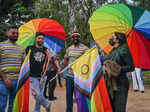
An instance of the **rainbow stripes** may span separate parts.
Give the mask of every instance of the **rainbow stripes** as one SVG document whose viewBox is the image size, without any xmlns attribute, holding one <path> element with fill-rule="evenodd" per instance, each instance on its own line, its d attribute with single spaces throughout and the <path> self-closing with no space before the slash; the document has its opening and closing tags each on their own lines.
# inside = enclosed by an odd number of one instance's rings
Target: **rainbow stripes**
<svg viewBox="0 0 150 112">
<path fill-rule="evenodd" d="M 0 63 L 0 67 L 4 74 L 5 75 L 10 79 L 17 79 L 19 74 L 20 68 L 24 58 L 24 48 L 19 45 L 10 43 L 11 42 L 6 41 L 5 42 L 1 42 L 0 45 L 0 56 L 1 58 Z"/>
<path fill-rule="evenodd" d="M 102 67 L 102 65 L 99 54 L 98 55 L 98 50 L 95 45 L 94 47 L 90 49 L 81 56 L 77 60 L 73 62 L 72 67 L 72 68 L 74 72 L 74 81 L 76 89 L 75 88 L 77 102 L 78 108 L 78 112 L 112 112 L 112 110 L 109 98 L 107 91 L 106 85 L 105 84 L 104 77 L 100 68 Z"/>
<path fill-rule="evenodd" d="M 30 90 L 29 92 L 30 88 L 29 90 L 30 86 L 29 88 L 30 84 L 29 73 L 30 68 L 29 65 L 29 59 L 31 51 L 32 50 L 30 50 L 27 55 L 25 59 L 21 68 L 19 77 L 17 87 L 17 91 L 16 96 L 14 101 L 13 110 L 11 111 L 16 112 L 29 112 L 29 96 Z"/>
<path fill-rule="evenodd" d="M 27 48 L 29 46 L 33 45 L 35 42 L 36 32 L 41 32 L 45 34 L 44 40 L 45 38 L 44 45 L 44 46 L 48 48 L 51 52 L 53 56 L 55 52 L 54 51 L 55 46 L 56 48 L 56 54 L 61 50 L 63 46 L 66 39 L 66 34 L 64 29 L 63 26 L 56 21 L 51 19 L 45 18 L 41 18 L 37 19 L 33 19 L 28 22 L 20 27 L 19 30 L 19 37 L 17 43 L 25 48 Z"/>
<path fill-rule="evenodd" d="M 80 90 L 76 89 L 75 91 L 76 93 L 76 97 L 80 99 L 81 100 L 77 100 L 78 112 L 112 112 L 112 109 L 109 98 L 106 87 L 104 77 L 102 76 L 99 82 L 93 92 L 91 96 L 92 97 L 89 97 L 78 91 Z"/>
</svg>

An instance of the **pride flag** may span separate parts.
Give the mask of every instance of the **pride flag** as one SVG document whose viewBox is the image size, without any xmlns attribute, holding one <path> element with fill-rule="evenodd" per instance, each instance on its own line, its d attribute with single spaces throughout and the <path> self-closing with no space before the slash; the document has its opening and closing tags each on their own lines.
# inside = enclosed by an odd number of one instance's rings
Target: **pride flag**
<svg viewBox="0 0 150 112">
<path fill-rule="evenodd" d="M 74 83 L 76 88 L 75 90 L 76 94 L 76 98 L 81 100 L 77 100 L 78 110 L 78 112 L 112 112 L 112 109 L 106 87 L 104 77 L 101 70 L 102 64 L 102 62 L 101 62 L 97 47 L 95 45 L 94 47 L 90 49 L 81 56 L 76 60 L 75 60 L 71 66 L 74 72 Z"/>
<path fill-rule="evenodd" d="M 29 60 L 30 55 L 31 51 L 30 49 L 23 63 L 21 68 L 20 73 L 18 80 L 17 87 L 17 91 L 13 106 L 12 112 L 29 112 L 29 98 L 30 88 L 29 90 L 30 86 L 29 71 L 30 71 Z"/>
</svg>

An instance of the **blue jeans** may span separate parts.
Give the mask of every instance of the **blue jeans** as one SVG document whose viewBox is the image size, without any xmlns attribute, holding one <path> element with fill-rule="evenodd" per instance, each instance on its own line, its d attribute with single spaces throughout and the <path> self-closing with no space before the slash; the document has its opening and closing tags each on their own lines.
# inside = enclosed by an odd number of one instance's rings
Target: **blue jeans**
<svg viewBox="0 0 150 112">
<path fill-rule="evenodd" d="M 34 96 L 35 100 L 36 104 L 35 102 L 35 107 L 34 112 L 40 112 L 40 107 L 41 105 L 47 109 L 49 108 L 51 104 L 50 103 L 43 95 L 45 86 L 46 80 L 47 77 L 45 76 L 42 84 L 40 86 L 40 77 L 35 78 L 37 77 L 30 77 L 30 84 L 32 95 Z"/>
<path fill-rule="evenodd" d="M 73 112 L 73 100 L 74 86 L 74 79 L 70 77 L 67 76 L 66 79 L 66 112 Z"/>
<path fill-rule="evenodd" d="M 17 80 L 11 80 L 13 85 L 13 88 L 6 88 L 6 87 L 3 81 L 1 79 L 0 82 L 0 112 L 5 112 L 5 111 L 7 104 L 9 98 L 8 112 L 11 112 L 13 105 L 13 101 L 15 97 L 16 93 Z"/>
</svg>

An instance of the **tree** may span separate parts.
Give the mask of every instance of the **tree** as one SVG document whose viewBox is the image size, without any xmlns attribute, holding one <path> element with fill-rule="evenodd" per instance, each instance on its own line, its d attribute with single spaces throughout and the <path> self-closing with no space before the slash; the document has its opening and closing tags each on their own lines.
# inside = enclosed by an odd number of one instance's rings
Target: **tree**
<svg viewBox="0 0 150 112">
<path fill-rule="evenodd" d="M 27 5 L 27 2 L 25 4 L 22 0 L 10 0 L 12 1 L 5 0 L 1 0 L 0 3 L 0 15 L 1 13 L 0 20 L 0 42 L 6 40 L 7 38 L 5 36 L 5 32 L 8 26 L 13 24 L 14 25 L 19 26 L 27 21 L 32 18 L 32 13 L 30 9 L 32 8 L 28 7 L 24 7 L 27 6 L 31 6 L 31 4 L 29 5 Z M 32 3 L 30 2 L 28 2 L 28 3 Z M 29 0 L 31 1 L 33 0 Z"/>
</svg>

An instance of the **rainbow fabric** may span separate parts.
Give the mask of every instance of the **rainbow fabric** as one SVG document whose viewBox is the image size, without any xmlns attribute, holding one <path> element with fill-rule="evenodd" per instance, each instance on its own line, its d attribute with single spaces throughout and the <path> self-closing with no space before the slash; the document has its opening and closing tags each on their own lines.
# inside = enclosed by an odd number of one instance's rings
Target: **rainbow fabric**
<svg viewBox="0 0 150 112">
<path fill-rule="evenodd" d="M 74 81 L 76 89 L 75 90 L 76 94 L 76 98 L 78 98 L 81 100 L 77 100 L 78 110 L 78 112 L 112 112 L 112 110 L 109 98 L 106 87 L 103 75 L 100 68 L 102 67 L 102 65 L 99 54 L 98 55 L 98 50 L 95 45 L 94 47 L 90 49 L 86 52 L 80 57 L 77 60 L 73 62 L 72 66 L 71 66 L 74 72 Z"/>
<path fill-rule="evenodd" d="M 96 43 L 100 46 L 101 49 L 107 53 L 108 53 L 111 51 L 113 47 L 109 45 L 109 40 L 112 36 L 114 32 L 118 32 L 126 34 L 127 36 L 126 40 L 134 62 L 135 67 L 140 68 L 146 69 L 150 69 L 150 12 L 147 10 L 133 6 L 131 6 L 124 4 L 118 4 L 114 3 L 116 4 L 108 4 L 104 5 L 95 11 L 90 19 L 89 23 L 90 25 L 90 30 Z"/>
<path fill-rule="evenodd" d="M 31 51 L 32 50 L 30 50 L 27 55 L 23 63 L 21 68 L 19 77 L 17 87 L 17 91 L 13 106 L 13 108 L 12 112 L 29 112 L 29 98 L 30 88 L 29 90 L 30 86 L 29 72 L 30 68 L 29 63 L 29 59 Z"/>
</svg>

